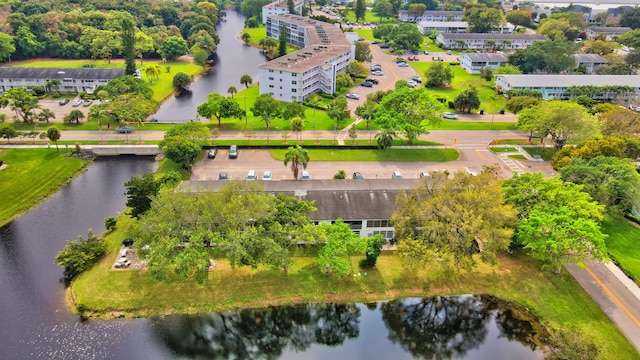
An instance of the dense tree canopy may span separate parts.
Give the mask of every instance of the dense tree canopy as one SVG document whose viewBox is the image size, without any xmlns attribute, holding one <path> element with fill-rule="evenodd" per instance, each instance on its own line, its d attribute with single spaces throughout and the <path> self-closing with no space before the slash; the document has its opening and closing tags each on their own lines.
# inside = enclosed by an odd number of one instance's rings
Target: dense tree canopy
<svg viewBox="0 0 640 360">
<path fill-rule="evenodd" d="M 624 27 L 629 27 L 635 30 L 636 29 L 640 28 L 640 7 L 636 7 L 629 10 L 624 13 L 620 19 L 619 26 Z"/>
<path fill-rule="evenodd" d="M 576 46 L 573 42 L 559 41 L 539 41 L 524 49 L 519 49 L 509 56 L 509 64 L 516 66 L 524 73 L 532 73 L 540 71 L 550 73 L 557 73 L 566 70 L 575 68 L 576 64 L 573 55 L 576 50 Z"/>
<path fill-rule="evenodd" d="M 221 118 L 231 118 L 229 117 L 241 118 L 246 115 L 244 110 L 242 110 L 237 102 L 231 98 L 226 97 L 218 93 L 209 93 L 207 101 L 198 106 L 197 111 L 199 115 L 211 119 L 216 118 L 218 121 L 218 127 L 221 127 Z"/>
<path fill-rule="evenodd" d="M 502 23 L 504 19 L 501 11 L 495 8 L 479 7 L 474 6 L 467 9 L 464 13 L 464 17 L 468 23 L 469 27 L 469 32 L 474 33 L 488 33 L 492 31 L 492 29 L 498 28 Z"/>
</svg>

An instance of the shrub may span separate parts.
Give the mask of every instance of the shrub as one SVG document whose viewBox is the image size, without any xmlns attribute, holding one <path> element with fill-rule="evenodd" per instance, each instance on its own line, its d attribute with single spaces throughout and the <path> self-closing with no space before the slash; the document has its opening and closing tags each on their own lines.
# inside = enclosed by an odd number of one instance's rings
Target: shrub
<svg viewBox="0 0 640 360">
<path fill-rule="evenodd" d="M 40 86 L 34 86 L 32 89 L 32 91 L 33 95 L 38 96 L 42 96 L 46 94 L 44 87 Z"/>
<path fill-rule="evenodd" d="M 346 179 L 346 174 L 344 170 L 339 170 L 333 177 L 333 179 Z"/>
<path fill-rule="evenodd" d="M 259 27 L 260 24 L 256 17 L 254 17 L 247 19 L 245 22 L 245 26 L 249 28 L 255 28 Z"/>
<path fill-rule="evenodd" d="M 82 68 L 96 68 L 96 64 L 92 63 L 84 63 L 86 64 L 82 64 Z"/>
<path fill-rule="evenodd" d="M 105 227 L 107 231 L 111 231 L 114 229 L 115 229 L 117 222 L 116 218 L 112 217 L 110 217 L 105 220 Z"/>
<path fill-rule="evenodd" d="M 86 240 L 79 236 L 77 241 L 69 241 L 65 246 L 56 256 L 55 263 L 64 268 L 65 281 L 69 281 L 98 261 L 106 253 L 107 247 L 104 241 L 93 234 L 90 228 Z"/>
</svg>

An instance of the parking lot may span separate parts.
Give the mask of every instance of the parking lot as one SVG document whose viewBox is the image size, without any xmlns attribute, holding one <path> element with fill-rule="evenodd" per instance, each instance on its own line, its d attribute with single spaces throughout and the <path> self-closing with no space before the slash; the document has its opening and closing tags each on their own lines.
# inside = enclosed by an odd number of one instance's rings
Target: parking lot
<svg viewBox="0 0 640 360">
<path fill-rule="evenodd" d="M 40 100 L 39 104 L 42 109 L 48 109 L 55 114 L 55 118 L 48 121 L 53 122 L 63 122 L 64 116 L 68 114 L 73 110 L 78 110 L 82 112 L 85 116 L 85 121 L 86 121 L 88 112 L 90 107 L 81 106 L 72 107 L 71 101 L 65 105 L 60 105 L 58 100 Z M 0 108 L 0 114 L 6 114 L 7 118 L 7 121 L 12 121 L 16 115 L 14 111 L 9 107 Z M 40 112 L 36 109 L 36 113 Z"/>
</svg>

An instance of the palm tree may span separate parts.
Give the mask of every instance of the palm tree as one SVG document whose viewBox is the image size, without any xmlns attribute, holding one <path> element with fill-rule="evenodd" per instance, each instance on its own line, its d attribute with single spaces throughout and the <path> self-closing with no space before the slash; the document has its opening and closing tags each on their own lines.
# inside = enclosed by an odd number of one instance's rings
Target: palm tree
<svg viewBox="0 0 640 360">
<path fill-rule="evenodd" d="M 375 137 L 377 141 L 378 148 L 383 149 L 386 154 L 386 149 L 391 146 L 393 142 L 394 136 L 396 136 L 396 132 L 392 130 L 384 129 L 379 133 L 375 136 Z"/>
<path fill-rule="evenodd" d="M 248 45 L 251 37 L 250 34 L 245 32 L 241 36 L 242 39 L 245 43 L 245 45 Z"/>
<path fill-rule="evenodd" d="M 68 114 L 64 117 L 65 122 L 69 122 L 70 123 L 74 121 L 78 124 L 81 119 L 84 119 L 84 115 L 80 110 L 74 109 Z"/>
<path fill-rule="evenodd" d="M 145 75 L 147 76 L 147 77 L 150 83 L 152 83 L 152 78 L 155 76 L 156 72 L 155 66 L 151 65 L 149 65 L 144 68 Z"/>
<path fill-rule="evenodd" d="M 44 108 L 37 116 L 38 120 L 40 121 L 44 121 L 47 123 L 49 123 L 49 119 L 55 119 L 55 113 L 54 113 L 50 110 L 46 108 Z"/>
<path fill-rule="evenodd" d="M 233 98 L 234 94 L 238 92 L 237 91 L 236 87 L 232 86 L 231 86 L 227 89 L 227 94 L 228 92 L 231 96 L 233 100 Z"/>
<path fill-rule="evenodd" d="M 47 91 L 48 92 L 55 88 L 56 91 L 55 91 L 57 94 L 60 84 L 61 86 L 61 84 L 60 80 L 56 79 L 51 79 L 47 81 L 45 87 Z"/>
<path fill-rule="evenodd" d="M 300 141 L 300 137 L 299 139 L 300 133 L 304 127 L 304 120 L 299 117 L 295 117 L 291 119 L 290 123 L 290 127 L 292 131 L 296 133 L 296 137 L 298 142 Z"/>
<path fill-rule="evenodd" d="M 294 179 L 298 180 L 298 174 L 300 166 L 305 170 L 309 161 L 309 157 L 306 149 L 304 149 L 298 145 L 294 147 L 289 147 L 285 155 L 284 165 L 286 166 L 291 162 L 291 169 L 293 173 Z"/>
<path fill-rule="evenodd" d="M 243 74 L 240 79 L 240 83 L 246 86 L 247 89 L 249 85 L 252 84 L 253 80 L 250 75 L 246 74 Z"/>
<path fill-rule="evenodd" d="M 319 95 L 315 94 L 314 94 L 307 99 L 307 100 L 309 103 L 313 108 L 314 120 L 313 127 L 314 131 L 315 129 L 316 111 L 317 105 L 318 107 L 322 100 Z"/>
</svg>

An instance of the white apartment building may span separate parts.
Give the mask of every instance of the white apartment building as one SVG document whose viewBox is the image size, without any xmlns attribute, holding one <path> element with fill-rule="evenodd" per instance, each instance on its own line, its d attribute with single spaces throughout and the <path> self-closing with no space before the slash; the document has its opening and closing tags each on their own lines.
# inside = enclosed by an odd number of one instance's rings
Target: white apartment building
<svg viewBox="0 0 640 360">
<path fill-rule="evenodd" d="M 355 46 L 340 29 L 335 25 L 295 15 L 273 15 L 266 20 L 267 36 L 279 40 L 281 25 L 287 29 L 287 43 L 303 48 L 302 49 L 282 57 L 275 59 L 263 64 L 259 68 L 259 86 L 260 94 L 269 93 L 277 100 L 288 102 L 296 101 L 301 102 L 312 94 L 320 92 L 329 94 L 333 94 L 336 90 L 336 74 L 344 71 L 355 56 Z"/>
<path fill-rule="evenodd" d="M 549 39 L 545 36 L 540 34 L 502 34 L 480 33 L 439 33 L 436 38 L 436 42 L 442 47 L 450 49 L 518 49 L 526 48 L 531 45 L 536 41 L 545 41 Z"/>
<path fill-rule="evenodd" d="M 399 13 L 399 17 L 400 21 L 407 22 L 413 22 L 430 21 L 437 22 L 462 21 L 463 15 L 464 15 L 463 11 L 432 11 L 426 10 L 423 14 L 417 15 L 409 14 L 407 10 L 401 10 Z"/>
<path fill-rule="evenodd" d="M 438 33 L 458 33 L 467 32 L 468 22 L 464 21 L 421 21 L 417 23 L 418 30 L 423 34 L 427 35 L 431 35 L 434 30 Z"/>
<path fill-rule="evenodd" d="M 48 80 L 56 79 L 60 81 L 60 86 L 56 89 L 61 92 L 73 92 L 77 93 L 86 92 L 90 94 L 100 85 L 106 85 L 108 81 L 117 78 L 124 76 L 124 69 L 107 69 L 85 68 L 29 68 L 7 67 L 0 67 L 0 92 L 8 91 L 13 88 L 23 88 L 30 92 L 34 86 L 38 86 L 45 87 Z"/>
<path fill-rule="evenodd" d="M 640 92 L 640 75 L 548 75 L 527 74 L 523 75 L 497 75 L 495 83 L 495 87 L 503 92 L 510 90 L 529 90 L 540 91 L 545 99 L 567 99 L 574 96 L 566 91 L 568 88 L 574 86 L 594 86 L 598 87 L 615 86 L 627 86 L 633 88 L 635 93 L 626 95 L 629 97 L 637 96 Z M 595 100 L 606 98 L 609 94 L 605 94 L 606 89 L 603 89 L 603 93 L 590 96 Z"/>
<path fill-rule="evenodd" d="M 479 74 L 483 68 L 487 68 L 494 69 L 500 66 L 505 65 L 508 61 L 508 56 L 503 53 L 462 53 L 459 58 L 461 67 L 465 69 L 468 73 L 475 74 Z"/>
<path fill-rule="evenodd" d="M 579 54 L 575 54 L 573 55 L 576 62 L 576 69 L 582 66 L 584 66 L 587 74 L 592 74 L 597 66 L 608 64 L 607 61 L 601 56 L 597 54 L 585 54 L 581 53 Z"/>
<path fill-rule="evenodd" d="M 262 7 L 262 23 L 266 25 L 267 19 L 269 16 L 289 14 L 289 10 L 287 0 L 277 0 Z M 302 10 L 304 2 L 303 0 L 294 0 L 294 9 L 297 14 L 302 14 Z"/>
</svg>

